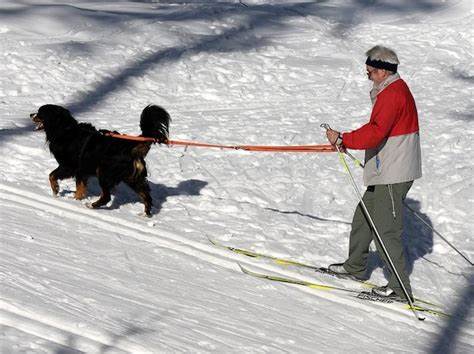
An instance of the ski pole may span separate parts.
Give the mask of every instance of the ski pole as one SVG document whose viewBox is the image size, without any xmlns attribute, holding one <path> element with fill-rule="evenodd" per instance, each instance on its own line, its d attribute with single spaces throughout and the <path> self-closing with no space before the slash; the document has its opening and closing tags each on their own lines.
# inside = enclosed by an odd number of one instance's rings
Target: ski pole
<svg viewBox="0 0 474 354">
<path fill-rule="evenodd" d="M 472 266 L 474 265 L 469 259 L 444 237 L 428 223 L 414 210 L 407 204 L 406 204 L 404 200 L 404 205 L 420 220 L 429 228 L 436 234 L 461 256 Z"/>
<path fill-rule="evenodd" d="M 362 168 L 366 167 L 365 166 L 362 162 L 355 157 L 349 152 L 347 150 L 343 151 L 352 159 L 354 163 L 355 163 Z"/>
<path fill-rule="evenodd" d="M 416 318 L 422 322 L 426 318 L 418 314 L 411 298 L 408 293 L 407 289 L 402 281 L 400 276 L 390 256 L 370 214 L 364 202 L 361 194 L 359 189 L 356 184 L 354 178 L 346 161 L 338 145 L 336 145 L 339 157 L 345 169 L 348 173 L 352 185 L 355 191 L 358 198 L 360 204 L 371 226 L 385 256 L 388 261 L 391 270 L 396 277 L 410 306 L 410 308 L 413 312 Z M 321 124 L 321 128 L 330 129 L 329 124 Z"/>
</svg>

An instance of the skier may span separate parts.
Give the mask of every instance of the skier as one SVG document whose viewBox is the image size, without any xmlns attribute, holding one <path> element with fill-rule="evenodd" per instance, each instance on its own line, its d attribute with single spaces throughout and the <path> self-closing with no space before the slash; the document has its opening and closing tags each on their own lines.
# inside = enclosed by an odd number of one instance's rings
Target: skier
<svg viewBox="0 0 474 354">
<path fill-rule="evenodd" d="M 369 122 L 357 129 L 350 132 L 343 133 L 330 129 L 326 132 L 329 142 L 343 149 L 358 149 L 365 150 L 364 184 L 368 187 L 363 196 L 363 200 L 399 275 L 410 297 L 413 297 L 408 275 L 405 269 L 405 262 L 401 237 L 403 229 L 402 204 L 415 179 L 422 177 L 420 140 L 417 110 L 414 99 L 407 85 L 397 72 L 399 60 L 394 50 L 381 46 L 375 46 L 367 52 L 366 68 L 369 81 L 373 81 L 373 87 L 370 92 L 373 107 Z M 356 209 L 351 226 L 348 259 L 343 263 L 332 264 L 327 268 L 333 272 L 359 279 L 365 279 L 370 242 L 374 240 L 378 251 L 385 263 L 388 264 L 387 260 L 359 203 Z M 387 285 L 373 289 L 373 293 L 380 296 L 405 299 L 403 291 L 395 275 L 391 274 Z"/>
</svg>

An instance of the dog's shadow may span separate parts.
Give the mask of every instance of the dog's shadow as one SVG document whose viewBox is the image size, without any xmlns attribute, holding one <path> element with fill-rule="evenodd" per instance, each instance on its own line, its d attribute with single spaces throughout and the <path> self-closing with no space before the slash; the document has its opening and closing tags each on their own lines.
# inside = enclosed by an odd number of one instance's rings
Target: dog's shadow
<svg viewBox="0 0 474 354">
<path fill-rule="evenodd" d="M 426 255 L 433 252 L 433 231 L 424 225 L 421 221 L 416 218 L 414 214 L 405 207 L 403 212 L 404 224 L 404 228 L 402 236 L 402 241 L 405 259 L 405 269 L 409 276 L 413 271 L 415 262 Z M 380 255 L 376 252 L 370 251 L 369 256 L 366 277 L 369 278 L 373 271 L 379 268 L 383 268 L 385 278 L 389 280 L 389 270 L 385 267 Z M 421 207 L 421 202 L 408 198 L 404 202 L 408 205 L 430 225 L 432 225 L 432 223 L 428 216 L 420 211 Z"/>
<path fill-rule="evenodd" d="M 150 191 L 153 202 L 152 215 L 158 214 L 169 197 L 178 196 L 199 196 L 202 189 L 209 183 L 204 181 L 195 179 L 190 179 L 179 183 L 176 187 L 169 187 L 162 184 L 157 184 L 149 181 Z M 122 205 L 130 203 L 141 203 L 139 196 L 129 187 L 124 183 L 120 183 L 115 189 L 113 193 L 114 197 L 106 208 L 107 209 L 111 210 L 120 208 Z M 100 196 L 101 190 L 97 178 L 93 177 L 88 180 L 88 196 L 94 198 Z"/>
</svg>

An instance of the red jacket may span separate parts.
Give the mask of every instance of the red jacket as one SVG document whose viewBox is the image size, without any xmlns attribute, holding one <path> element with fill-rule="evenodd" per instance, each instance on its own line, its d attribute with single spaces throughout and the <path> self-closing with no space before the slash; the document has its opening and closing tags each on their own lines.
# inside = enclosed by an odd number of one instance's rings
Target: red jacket
<svg viewBox="0 0 474 354">
<path fill-rule="evenodd" d="M 418 117 L 415 101 L 406 83 L 397 76 L 388 79 L 394 80 L 378 93 L 373 108 L 369 122 L 358 129 L 342 135 L 343 144 L 346 148 L 366 150 L 365 156 L 364 185 L 390 184 L 411 181 L 421 177 L 421 153 L 419 132 Z"/>
<path fill-rule="evenodd" d="M 399 79 L 380 92 L 377 98 L 371 114 L 370 121 L 360 128 L 348 133 L 343 133 L 343 142 L 345 147 L 352 149 L 368 149 L 375 148 L 381 144 L 385 138 L 419 132 L 417 111 L 414 99 L 406 83 L 401 79 Z"/>
</svg>

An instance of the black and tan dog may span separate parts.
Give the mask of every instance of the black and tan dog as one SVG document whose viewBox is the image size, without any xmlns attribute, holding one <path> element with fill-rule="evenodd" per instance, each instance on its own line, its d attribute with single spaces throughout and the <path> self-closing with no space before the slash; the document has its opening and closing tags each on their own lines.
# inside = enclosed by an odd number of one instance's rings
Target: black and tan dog
<svg viewBox="0 0 474 354">
<path fill-rule="evenodd" d="M 56 169 L 49 174 L 49 180 L 54 195 L 59 194 L 59 180 L 70 178 L 75 178 L 76 184 L 75 199 L 84 199 L 87 194 L 87 182 L 89 177 L 97 176 L 102 191 L 99 199 L 90 205 L 94 208 L 98 208 L 108 203 L 111 199 L 111 189 L 122 181 L 129 186 L 138 194 L 145 206 L 145 212 L 146 216 L 151 216 L 152 201 L 147 176 L 145 158 L 153 141 L 133 141 L 114 138 L 106 135 L 108 131 L 98 130 L 89 123 L 79 123 L 66 108 L 60 106 L 47 104 L 40 107 L 38 112 L 30 115 L 38 130 L 44 130 L 49 148 L 59 165 Z M 143 110 L 140 119 L 141 136 L 153 138 L 160 143 L 166 142 L 168 138 L 170 117 L 166 110 L 158 106 L 150 105 Z"/>
</svg>

